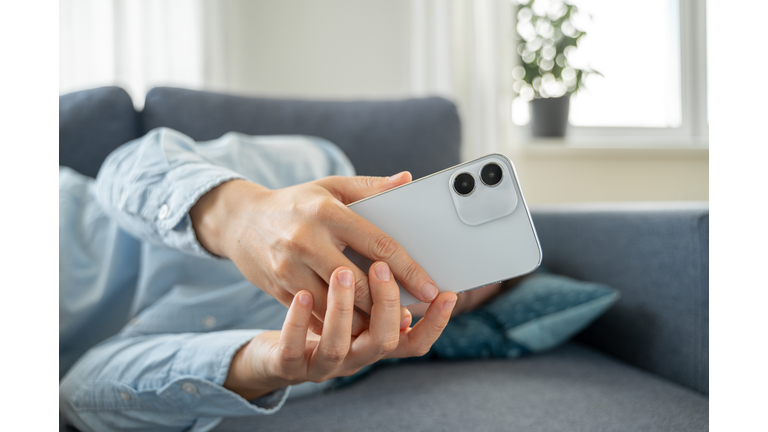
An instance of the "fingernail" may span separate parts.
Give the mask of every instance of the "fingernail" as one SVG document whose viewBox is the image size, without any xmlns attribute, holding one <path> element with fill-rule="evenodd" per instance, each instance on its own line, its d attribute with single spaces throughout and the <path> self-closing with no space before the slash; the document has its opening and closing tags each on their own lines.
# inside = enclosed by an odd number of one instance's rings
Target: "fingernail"
<svg viewBox="0 0 768 432">
<path fill-rule="evenodd" d="M 406 317 L 403 320 L 400 325 L 400 330 L 402 331 L 408 328 L 411 322 L 412 318 L 410 312 L 408 312 Z"/>
<path fill-rule="evenodd" d="M 427 300 L 432 300 L 437 294 L 437 288 L 432 283 L 428 283 L 424 285 L 422 289 L 422 293 L 423 297 Z"/>
<path fill-rule="evenodd" d="M 346 271 L 339 272 L 337 276 L 339 282 L 342 286 L 349 287 L 352 285 L 353 281 L 353 275 L 351 271 L 345 270 Z"/>
<path fill-rule="evenodd" d="M 382 281 L 389 281 L 391 273 L 389 268 L 387 264 L 383 262 L 380 262 L 375 268 L 375 272 L 378 279 Z"/>
<path fill-rule="evenodd" d="M 456 302 L 456 299 L 452 299 L 454 300 L 450 300 L 445 303 L 444 304 L 444 310 L 448 312 L 452 311 L 453 308 Z"/>
<path fill-rule="evenodd" d="M 305 293 L 301 293 L 300 295 L 299 293 L 299 299 L 298 299 L 301 304 L 305 306 L 309 305 L 310 301 L 310 297 L 309 294 Z"/>
<path fill-rule="evenodd" d="M 388 176 L 388 181 L 395 181 L 399 179 L 405 172 L 406 171 L 404 171 L 397 174 L 393 175 L 389 177 Z"/>
</svg>

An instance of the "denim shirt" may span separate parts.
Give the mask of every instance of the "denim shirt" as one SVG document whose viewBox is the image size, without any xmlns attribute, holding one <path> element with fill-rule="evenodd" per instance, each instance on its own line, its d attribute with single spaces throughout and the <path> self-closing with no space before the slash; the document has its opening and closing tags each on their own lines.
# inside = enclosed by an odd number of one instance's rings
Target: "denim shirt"
<svg viewBox="0 0 768 432">
<path fill-rule="evenodd" d="M 197 241 L 188 212 L 201 196 L 226 180 L 246 179 L 274 190 L 331 175 L 355 175 L 351 163 L 335 145 L 318 138 L 299 136 L 252 137 L 232 132 L 214 141 L 197 143 L 184 134 L 162 127 L 117 149 L 105 161 L 95 181 L 68 168 L 59 168 L 59 245 L 60 412 L 67 421 L 82 430 L 211 430 L 223 417 L 272 414 L 281 408 L 290 390 L 284 387 L 251 402 L 222 387 L 233 356 L 242 346 L 264 330 L 280 329 L 288 309 L 246 280 L 231 261 L 211 256 Z"/>
</svg>

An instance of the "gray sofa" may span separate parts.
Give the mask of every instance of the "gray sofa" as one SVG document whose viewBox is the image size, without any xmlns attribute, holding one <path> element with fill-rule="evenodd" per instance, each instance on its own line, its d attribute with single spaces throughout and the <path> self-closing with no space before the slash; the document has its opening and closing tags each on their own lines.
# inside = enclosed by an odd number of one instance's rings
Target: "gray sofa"
<svg viewBox="0 0 768 432">
<path fill-rule="evenodd" d="M 380 368 L 364 379 L 326 395 L 291 400 L 274 416 L 225 419 L 215 430 L 339 431 L 344 430 L 415 430 L 628 431 L 651 430 L 699 431 L 708 429 L 708 235 L 709 221 L 707 203 L 671 203 L 663 204 L 615 204 L 532 207 L 532 214 L 543 248 L 543 264 L 555 272 L 583 280 L 602 282 L 621 290 L 622 297 L 614 307 L 566 345 L 546 353 L 514 360 L 435 361 L 400 364 Z M 198 140 L 214 139 L 231 130 L 251 134 L 307 134 L 329 139 L 345 151 L 360 174 L 387 175 L 408 169 L 417 178 L 459 163 L 460 121 L 453 103 L 440 98 L 381 101 L 337 102 L 255 98 L 159 87 L 148 92 L 143 112 L 136 112 L 128 95 L 120 88 L 106 87 L 60 96 L 60 163 L 94 177 L 102 161 L 114 148 L 160 125 L 176 129 Z"/>
</svg>

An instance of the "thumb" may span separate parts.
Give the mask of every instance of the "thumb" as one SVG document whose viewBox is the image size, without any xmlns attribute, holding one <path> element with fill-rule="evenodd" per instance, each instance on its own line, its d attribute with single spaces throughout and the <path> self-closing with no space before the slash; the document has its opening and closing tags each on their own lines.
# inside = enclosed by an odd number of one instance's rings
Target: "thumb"
<svg viewBox="0 0 768 432">
<path fill-rule="evenodd" d="M 411 175 L 408 171 L 404 171 L 389 177 L 382 177 L 362 176 L 348 177 L 334 176 L 323 178 L 315 182 L 326 189 L 345 205 L 358 201 L 371 196 L 391 189 L 409 183 L 412 179 Z"/>
</svg>

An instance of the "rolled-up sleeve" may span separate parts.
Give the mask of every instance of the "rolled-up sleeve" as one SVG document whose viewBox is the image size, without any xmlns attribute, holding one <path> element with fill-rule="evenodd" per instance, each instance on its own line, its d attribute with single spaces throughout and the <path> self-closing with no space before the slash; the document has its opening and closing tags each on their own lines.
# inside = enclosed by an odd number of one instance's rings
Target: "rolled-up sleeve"
<svg viewBox="0 0 768 432">
<path fill-rule="evenodd" d="M 224 417 L 264 415 L 273 413 L 280 409 L 288 395 L 288 387 L 282 388 L 255 400 L 248 401 L 223 387 L 234 354 L 262 330 L 232 330 L 200 334 L 191 333 L 167 335 L 129 335 L 124 333 L 93 348 L 77 362 L 60 383 L 60 409 L 65 418 L 80 430 L 187 430 L 202 431 L 211 429 Z"/>
<path fill-rule="evenodd" d="M 352 164 L 338 147 L 323 138 L 304 136 L 250 136 L 231 132 L 213 141 L 197 142 L 182 133 L 166 128 L 156 128 L 143 137 L 125 144 L 110 154 L 103 164 L 96 179 L 96 199 L 108 214 L 124 230 L 139 239 L 201 257 L 213 257 L 197 241 L 188 212 L 200 197 L 215 187 L 229 180 L 245 179 L 272 189 L 286 187 L 332 175 L 350 176 L 355 174 Z"/>
<path fill-rule="evenodd" d="M 125 230 L 139 239 L 185 252 L 196 256 L 213 257 L 199 243 L 194 233 L 188 212 L 201 196 L 220 184 L 233 179 L 245 179 L 243 175 L 205 156 L 199 149 L 199 144 L 183 134 L 167 128 L 160 128 L 151 131 L 143 137 L 119 148 L 108 157 L 98 174 L 96 184 L 96 198 L 105 211 Z"/>
</svg>

